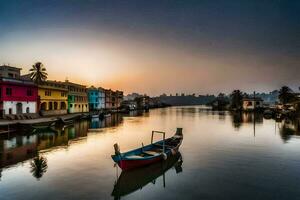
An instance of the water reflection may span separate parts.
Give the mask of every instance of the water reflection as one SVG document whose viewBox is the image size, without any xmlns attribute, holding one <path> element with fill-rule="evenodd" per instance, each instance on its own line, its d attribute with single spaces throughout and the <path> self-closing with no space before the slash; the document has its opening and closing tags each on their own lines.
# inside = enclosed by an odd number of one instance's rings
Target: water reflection
<svg viewBox="0 0 300 200">
<path fill-rule="evenodd" d="M 165 173 L 173 167 L 174 167 L 176 173 L 182 172 L 182 165 L 183 161 L 180 152 L 175 155 L 168 158 L 167 160 L 153 164 L 149 166 L 127 171 L 122 171 L 115 184 L 111 195 L 116 199 L 120 199 L 124 196 L 134 192 L 137 190 L 141 189 L 149 183 L 155 184 L 157 178 L 163 176 L 163 187 L 166 187 L 165 182 Z M 115 168 L 118 170 L 118 167 Z"/>
<path fill-rule="evenodd" d="M 254 124 L 254 125 L 258 124 L 262 124 L 263 122 L 263 114 L 257 113 L 250 113 L 236 112 L 232 112 L 231 114 L 231 118 L 233 126 L 234 127 L 237 129 L 238 129 L 244 124 Z"/>
<path fill-rule="evenodd" d="M 32 160 L 30 164 L 31 166 L 31 170 L 30 170 L 33 176 L 38 180 L 40 180 L 40 179 L 44 174 L 45 173 L 46 173 L 48 167 L 47 163 L 47 159 L 45 157 L 41 156 L 38 155 L 37 157 L 33 159 L 33 162 Z"/>
<path fill-rule="evenodd" d="M 292 120 L 288 119 L 284 119 L 281 123 L 278 123 L 280 134 L 281 137 L 284 142 L 286 142 L 292 138 L 294 136 L 300 136 L 300 119 L 294 119 Z"/>
<path fill-rule="evenodd" d="M 91 123 L 90 127 L 91 129 L 95 129 L 109 127 L 113 127 L 118 125 L 122 123 L 123 121 L 123 116 L 120 114 L 116 113 L 105 117 L 101 120 L 98 118 L 93 118 L 91 119 Z"/>
<path fill-rule="evenodd" d="M 38 178 L 39 180 L 46 171 L 47 167 L 47 162 L 44 157 L 37 155 L 41 152 L 51 151 L 55 148 L 68 148 L 68 147 L 72 141 L 85 140 L 88 134 L 88 131 L 91 126 L 93 126 L 93 121 L 88 120 L 78 121 L 71 125 L 60 127 L 37 129 L 23 136 L 20 132 L 13 135 L 6 136 L 5 138 L 0 139 L 0 173 L 2 170 L 2 168 L 6 168 L 23 162 L 27 160 L 34 159 L 31 163 L 31 171 L 34 177 Z M 109 127 L 119 125 L 122 121 L 122 117 L 119 115 L 111 115 L 111 117 L 106 118 L 103 120 L 99 120 L 96 126 L 99 127 L 99 123 L 102 127 Z"/>
</svg>

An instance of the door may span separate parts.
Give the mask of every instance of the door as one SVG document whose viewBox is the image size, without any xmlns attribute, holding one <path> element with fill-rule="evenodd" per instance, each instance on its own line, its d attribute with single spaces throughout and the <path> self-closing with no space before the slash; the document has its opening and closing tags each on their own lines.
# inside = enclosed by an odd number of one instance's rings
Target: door
<svg viewBox="0 0 300 200">
<path fill-rule="evenodd" d="M 16 114 L 22 114 L 22 103 L 17 103 L 16 106 Z"/>
</svg>

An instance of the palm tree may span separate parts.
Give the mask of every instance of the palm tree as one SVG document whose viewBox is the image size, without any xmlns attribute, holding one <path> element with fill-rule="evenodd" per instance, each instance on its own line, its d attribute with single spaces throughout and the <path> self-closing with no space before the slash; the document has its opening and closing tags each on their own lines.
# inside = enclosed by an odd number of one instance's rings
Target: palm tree
<svg viewBox="0 0 300 200">
<path fill-rule="evenodd" d="M 292 102 L 294 99 L 295 101 L 295 96 L 292 89 L 291 90 L 288 86 L 283 86 L 279 91 L 279 93 L 278 97 L 281 103 L 286 104 Z"/>
<path fill-rule="evenodd" d="M 240 110 L 242 107 L 243 93 L 239 90 L 235 90 L 230 94 L 231 102 L 231 107 L 235 109 Z"/>
<path fill-rule="evenodd" d="M 30 78 L 37 84 L 39 84 L 45 81 L 46 81 L 48 73 L 47 75 L 46 70 L 46 69 L 41 62 L 36 62 L 29 71 L 30 71 Z"/>
<path fill-rule="evenodd" d="M 42 156 L 37 155 L 30 164 L 31 164 L 31 170 L 30 170 L 33 176 L 39 180 L 47 170 L 48 166 L 47 163 L 47 159 Z"/>
</svg>

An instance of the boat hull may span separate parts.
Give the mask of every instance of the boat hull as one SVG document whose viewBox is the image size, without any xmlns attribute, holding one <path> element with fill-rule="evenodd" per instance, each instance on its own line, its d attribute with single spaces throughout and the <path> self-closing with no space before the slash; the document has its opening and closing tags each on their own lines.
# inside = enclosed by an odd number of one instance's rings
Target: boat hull
<svg viewBox="0 0 300 200">
<path fill-rule="evenodd" d="M 120 160 L 118 163 L 119 167 L 123 170 L 128 170 L 140 167 L 145 166 L 161 161 L 163 159 L 162 156 L 159 156 L 152 159 L 142 160 Z"/>
</svg>

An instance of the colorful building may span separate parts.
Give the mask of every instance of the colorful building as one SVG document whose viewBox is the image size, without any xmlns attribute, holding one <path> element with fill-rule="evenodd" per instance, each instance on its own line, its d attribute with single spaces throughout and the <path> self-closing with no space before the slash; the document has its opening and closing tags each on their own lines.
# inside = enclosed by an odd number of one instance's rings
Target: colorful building
<svg viewBox="0 0 300 200">
<path fill-rule="evenodd" d="M 36 113 L 37 109 L 37 88 L 34 84 L 34 82 L 17 79 L 7 78 L 0 78 L 0 108 L 2 115 L 0 116 L 9 115 L 16 115 L 31 114 Z"/>
<path fill-rule="evenodd" d="M 39 108 L 40 114 L 45 116 L 52 115 L 58 115 L 65 114 L 67 113 L 68 97 L 68 90 L 66 86 L 63 82 L 51 81 L 48 81 L 44 82 L 38 86 L 38 94 Z"/>
<path fill-rule="evenodd" d="M 120 108 L 121 106 L 121 104 L 123 100 L 123 92 L 121 91 L 113 91 L 110 89 L 106 90 L 105 91 L 105 109 L 110 110 L 116 110 Z"/>
<path fill-rule="evenodd" d="M 96 88 L 92 86 L 88 89 L 88 93 L 89 109 L 92 110 L 101 110 L 105 108 L 105 90 L 102 88 Z"/>
<path fill-rule="evenodd" d="M 68 112 L 70 113 L 74 113 L 89 112 L 89 106 L 87 90 L 86 86 L 74 83 L 67 81 L 64 82 L 68 89 Z"/>
<path fill-rule="evenodd" d="M 12 115 L 17 115 L 21 118 L 26 117 L 31 114 L 35 114 L 37 110 L 37 88 L 33 82 L 29 80 L 24 80 L 20 79 L 20 72 L 21 68 L 12 67 L 10 66 L 2 65 L 0 68 L 0 109 L 1 117 Z"/>
</svg>

